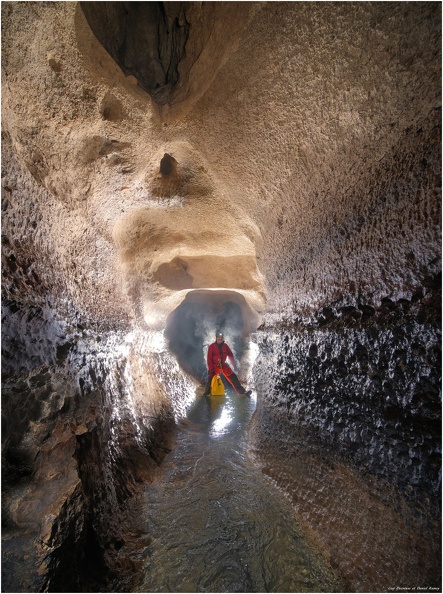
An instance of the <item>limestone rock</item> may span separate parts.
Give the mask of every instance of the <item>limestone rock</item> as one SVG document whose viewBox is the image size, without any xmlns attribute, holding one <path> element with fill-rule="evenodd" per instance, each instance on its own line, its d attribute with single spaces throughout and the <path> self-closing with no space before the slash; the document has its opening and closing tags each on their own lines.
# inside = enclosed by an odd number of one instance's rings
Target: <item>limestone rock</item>
<svg viewBox="0 0 443 594">
<path fill-rule="evenodd" d="M 223 326 L 240 361 L 255 330 L 259 365 L 243 374 L 254 374 L 260 402 L 269 416 L 260 416 L 254 442 L 259 452 L 270 425 L 286 411 L 284 436 L 296 426 L 364 474 L 401 491 L 408 506 L 417 511 L 422 493 L 427 502 L 421 518 L 433 517 L 438 459 L 435 425 L 439 412 L 438 355 L 441 319 L 440 116 L 441 80 L 441 11 L 439 3 L 329 2 L 44 3 L 2 2 L 2 245 L 3 444 L 7 556 L 11 588 L 89 589 L 109 570 L 129 572 L 132 547 L 146 546 L 123 536 L 134 526 L 134 503 L 139 484 L 151 479 L 168 448 L 175 421 L 183 417 L 205 372 L 204 351 L 216 328 Z M 11 571 L 22 547 L 40 575 L 16 578 Z M 363 556 L 355 569 L 361 588 L 371 587 Z M 97 551 L 88 567 L 84 552 Z M 73 567 L 71 584 L 62 581 Z M 47 506 L 39 500 L 48 489 Z M 411 435 L 402 423 L 411 421 Z"/>
</svg>

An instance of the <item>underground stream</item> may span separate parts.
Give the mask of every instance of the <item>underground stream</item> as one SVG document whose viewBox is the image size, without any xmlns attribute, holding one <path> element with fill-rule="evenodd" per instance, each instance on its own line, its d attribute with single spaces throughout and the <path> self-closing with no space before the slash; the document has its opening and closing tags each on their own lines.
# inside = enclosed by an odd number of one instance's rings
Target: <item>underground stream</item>
<svg viewBox="0 0 443 594">
<path fill-rule="evenodd" d="M 180 427 L 176 446 L 164 461 L 162 474 L 145 490 L 141 512 L 152 540 L 147 552 L 142 579 L 134 591 L 143 592 L 329 592 L 341 591 L 340 585 L 319 554 L 310 547 L 285 496 L 266 479 L 248 458 L 247 444 L 248 426 L 255 408 L 255 400 L 227 391 L 225 396 L 198 398 Z"/>
</svg>

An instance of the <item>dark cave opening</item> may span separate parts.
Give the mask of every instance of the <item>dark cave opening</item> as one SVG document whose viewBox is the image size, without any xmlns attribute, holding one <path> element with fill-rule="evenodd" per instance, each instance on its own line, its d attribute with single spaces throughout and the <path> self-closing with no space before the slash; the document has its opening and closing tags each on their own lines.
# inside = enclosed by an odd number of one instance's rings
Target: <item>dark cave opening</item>
<svg viewBox="0 0 443 594">
<path fill-rule="evenodd" d="M 168 319 L 165 333 L 170 351 L 176 356 L 178 362 L 183 369 L 201 382 L 206 381 L 207 375 L 206 356 L 208 345 L 215 341 L 215 333 L 221 330 L 235 357 L 238 362 L 244 354 L 249 333 L 257 328 L 257 315 L 251 308 L 241 294 L 233 291 L 221 291 L 201 290 L 188 293 L 185 299 L 170 315 Z"/>
<path fill-rule="evenodd" d="M 158 104 L 165 104 L 179 81 L 179 66 L 185 55 L 185 46 L 188 39 L 190 26 L 185 17 L 184 7 L 179 3 L 173 3 L 165 8 L 162 2 L 81 2 L 80 7 L 90 27 L 97 39 L 126 75 L 134 75 L 140 87 L 151 95 Z"/>
<path fill-rule="evenodd" d="M 177 161 L 172 156 L 167 153 L 166 152 L 160 162 L 160 170 L 161 174 L 165 177 L 169 176 L 174 173 L 175 173 L 176 169 Z"/>
</svg>

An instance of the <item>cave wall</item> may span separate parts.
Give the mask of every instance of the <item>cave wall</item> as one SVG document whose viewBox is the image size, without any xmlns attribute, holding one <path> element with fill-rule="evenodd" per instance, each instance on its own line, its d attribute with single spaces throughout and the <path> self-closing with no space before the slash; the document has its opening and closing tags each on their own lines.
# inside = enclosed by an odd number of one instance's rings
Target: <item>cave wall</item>
<svg viewBox="0 0 443 594">
<path fill-rule="evenodd" d="M 130 497 L 138 480 L 148 480 L 166 449 L 174 421 L 184 415 L 196 385 L 169 353 L 162 332 L 191 291 L 235 291 L 246 302 L 260 355 L 253 370 L 259 402 L 251 442 L 258 464 L 273 447 L 289 465 L 307 459 L 293 473 L 308 476 L 311 461 L 355 469 L 349 492 L 364 475 L 380 520 L 401 504 L 403 512 L 391 519 L 395 528 L 414 525 L 408 540 L 394 543 L 431 562 L 411 565 L 426 585 L 426 575 L 438 573 L 440 433 L 441 219 L 441 8 L 438 2 L 357 2 L 339 3 L 271 2 L 151 3 L 128 15 L 132 3 L 2 2 L 2 255 L 3 453 L 6 473 L 4 515 L 10 536 L 4 559 L 12 568 L 17 548 L 25 545 L 33 563 L 42 564 L 41 578 L 22 571 L 23 587 L 59 587 L 57 568 L 70 563 L 70 550 L 97 548 L 96 567 L 128 569 L 131 544 L 124 545 L 117 518 L 131 525 Z M 324 531 L 327 551 L 339 551 L 341 543 L 327 538 L 328 503 L 319 499 L 320 482 L 309 482 L 307 497 L 280 469 L 263 467 L 289 493 L 309 530 Z M 371 550 L 360 550 L 352 568 L 344 557 L 332 557 L 338 569 L 349 577 L 349 587 L 378 589 L 377 570 L 370 577 Z M 41 493 L 42 481 L 54 491 L 54 508 L 16 514 Z M 393 550 L 385 555 L 374 532 L 365 524 L 387 585 Z M 344 518 L 337 534 L 352 547 L 360 546 L 358 539 L 347 539 L 351 522 Z M 74 582 L 85 585 L 87 567 L 80 563 Z M 49 472 L 67 460 L 62 480 Z M 411 556 L 396 568 L 401 578 Z M 30 544 L 36 536 L 46 544 L 41 549 Z"/>
<path fill-rule="evenodd" d="M 100 588 L 106 575 L 109 582 L 132 574 L 139 561 L 134 552 L 146 548 L 146 535 L 130 505 L 139 485 L 152 480 L 162 459 L 173 443 L 175 420 L 184 414 L 193 386 L 163 346 L 164 337 L 132 332 L 126 315 L 117 315 L 111 303 L 106 318 L 99 303 L 97 309 L 85 308 L 82 295 L 97 294 L 98 288 L 89 286 L 92 271 L 79 267 L 75 277 L 76 263 L 62 256 L 66 248 L 70 254 L 82 252 L 76 238 L 83 237 L 81 246 L 96 253 L 98 238 L 85 225 L 83 217 L 71 216 L 35 179 L 11 149 L 10 137 L 6 133 L 3 138 L 2 259 L 2 582 L 6 591 L 74 591 Z M 68 226 L 71 233 L 61 234 L 53 228 L 57 223 Z"/>
<path fill-rule="evenodd" d="M 357 465 L 397 485 L 417 501 L 426 498 L 432 499 L 437 517 L 440 486 L 440 457 L 438 447 L 440 432 L 439 380 L 441 371 L 440 335 L 438 329 L 438 299 L 429 291 L 436 303 L 429 300 L 424 304 L 418 300 L 395 303 L 386 299 L 376 311 L 368 306 L 328 308 L 326 320 L 323 311 L 311 325 L 296 325 L 281 331 L 259 332 L 259 342 L 261 355 L 257 363 L 257 371 L 271 407 L 283 409 L 296 428 L 311 435 L 355 461 Z"/>
<path fill-rule="evenodd" d="M 441 376 L 440 281 L 437 277 L 434 286 L 427 286 L 425 300 L 419 295 L 396 302 L 385 298 L 378 309 L 363 304 L 357 307 L 333 304 L 315 314 L 310 323 L 295 321 L 291 324 L 259 331 L 256 337 L 260 352 L 254 368 L 257 383 L 262 390 L 251 435 L 252 455 L 261 468 L 287 493 L 306 526 L 329 552 L 331 564 L 339 569 L 349 591 L 387 591 L 395 583 L 417 584 L 423 588 L 438 588 L 441 578 L 441 421 L 440 380 Z"/>
<path fill-rule="evenodd" d="M 288 252 L 286 272 L 276 273 L 294 279 L 294 287 L 285 287 L 293 298 L 278 312 L 268 311 L 258 340 L 262 352 L 257 364 L 257 374 L 265 387 L 263 400 L 286 411 L 289 422 L 351 459 L 364 471 L 370 472 L 398 488 L 420 507 L 423 500 L 428 501 L 427 511 L 438 518 L 440 513 L 441 423 L 441 317 L 440 182 L 441 136 L 439 119 L 430 116 L 405 130 L 398 146 L 365 174 L 367 201 L 360 202 L 362 188 L 353 188 L 358 211 L 336 228 L 321 244 L 311 248 L 321 251 L 326 275 L 330 266 L 348 260 L 348 291 L 337 290 L 338 273 L 331 275 L 331 284 L 324 283 L 324 276 L 310 276 L 308 271 L 313 265 L 304 251 Z M 310 279 L 309 291 L 300 297 L 297 287 L 301 277 Z M 288 295 L 278 295 L 276 299 L 282 304 Z M 330 292 L 330 299 L 323 300 L 324 291 Z M 308 295 L 316 294 L 314 302 Z"/>
<path fill-rule="evenodd" d="M 54 320 L 54 311 L 11 301 L 3 304 L 2 347 L 5 363 L 2 368 L 2 582 L 7 591 L 75 591 L 101 588 L 105 578 L 111 589 L 114 578 L 121 588 L 122 579 L 133 575 L 141 561 L 133 551 L 143 551 L 147 544 L 145 530 L 131 502 L 141 485 L 151 481 L 173 442 L 176 418 L 184 415 L 191 387 L 170 355 L 148 344 L 145 335 L 136 336 L 89 327 L 77 321 L 74 327 L 67 327 L 67 318 Z M 46 345 L 46 356 L 41 355 Z"/>
</svg>

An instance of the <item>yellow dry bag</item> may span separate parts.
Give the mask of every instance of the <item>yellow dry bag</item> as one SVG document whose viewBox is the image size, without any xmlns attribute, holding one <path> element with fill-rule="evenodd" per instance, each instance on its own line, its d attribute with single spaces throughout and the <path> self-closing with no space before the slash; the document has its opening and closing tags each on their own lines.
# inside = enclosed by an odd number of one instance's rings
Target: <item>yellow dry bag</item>
<svg viewBox="0 0 443 594">
<path fill-rule="evenodd" d="M 221 396 L 225 394 L 224 384 L 223 383 L 219 375 L 214 375 L 211 382 L 211 395 L 214 396 Z"/>
</svg>

